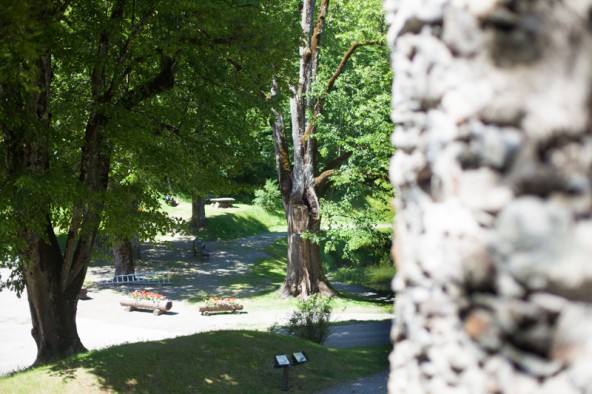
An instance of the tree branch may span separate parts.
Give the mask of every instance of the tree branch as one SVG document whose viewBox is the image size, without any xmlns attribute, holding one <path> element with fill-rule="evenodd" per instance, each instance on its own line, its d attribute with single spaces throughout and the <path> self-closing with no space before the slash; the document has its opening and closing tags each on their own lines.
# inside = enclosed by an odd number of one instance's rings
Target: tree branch
<svg viewBox="0 0 592 394">
<path fill-rule="evenodd" d="M 124 108 L 129 110 L 143 101 L 157 94 L 170 89 L 174 87 L 176 63 L 174 59 L 164 55 L 161 60 L 160 71 L 153 79 L 144 83 L 129 91 L 121 98 L 120 103 Z"/>
<path fill-rule="evenodd" d="M 278 173 L 278 179 L 283 203 L 286 210 L 288 206 L 292 187 L 291 174 L 292 169 L 290 162 L 288 146 L 286 136 L 284 119 L 282 114 L 274 108 L 271 109 L 273 117 L 270 120 L 270 125 L 272 129 L 274 144 L 274 149 L 276 161 L 276 166 Z M 272 82 L 271 99 L 278 97 L 279 93 L 275 78 L 274 78 Z"/>
<path fill-rule="evenodd" d="M 337 169 L 341 164 L 345 162 L 351 157 L 353 153 L 349 151 L 342 154 L 336 158 L 330 161 L 325 165 L 325 169 L 323 170 L 330 170 Z"/>
<path fill-rule="evenodd" d="M 313 118 L 318 116 L 323 112 L 326 97 L 334 88 L 335 83 L 338 78 L 343 72 L 348 61 L 357 49 L 362 46 L 381 45 L 382 41 L 367 41 L 365 42 L 359 42 L 353 43 L 343 56 L 337 68 L 328 82 L 323 92 L 318 99 L 314 107 L 313 114 Z M 308 125 L 304 134 L 304 139 L 307 140 L 315 131 L 315 126 L 314 122 L 310 122 Z"/>
<path fill-rule="evenodd" d="M 111 40 L 111 32 L 110 30 L 114 21 L 123 17 L 124 7 L 125 1 L 121 0 L 118 0 L 113 6 L 109 24 L 105 30 L 101 32 L 98 46 L 97 59 L 91 75 L 91 80 L 92 96 L 95 102 L 101 101 L 101 93 L 105 83 L 105 72 Z"/>
<path fill-rule="evenodd" d="M 382 43 L 379 41 L 368 41 L 364 42 L 359 42 L 353 43 L 344 55 L 337 68 L 329 80 L 325 89 L 321 96 L 319 98 L 315 106 L 315 110 L 314 114 L 316 115 L 320 114 L 323 109 L 325 101 L 326 96 L 333 90 L 335 83 L 338 78 L 342 73 L 349 60 L 354 53 L 359 47 L 364 46 L 380 45 Z"/>
<path fill-rule="evenodd" d="M 143 29 L 146 25 L 148 21 L 154 14 L 156 10 L 156 5 L 153 5 L 148 11 L 147 13 L 143 15 L 137 25 L 134 26 L 128 38 L 120 50 L 119 61 L 120 64 L 124 62 L 128 58 L 131 53 L 131 45 L 133 41 Z"/>
<path fill-rule="evenodd" d="M 321 38 L 323 34 L 325 26 L 326 17 L 328 9 L 329 0 L 322 0 L 317 21 L 314 27 L 313 33 L 311 39 L 311 45 L 310 45 L 312 54 L 311 79 L 313 82 L 316 78 L 316 75 L 318 71 L 318 61 L 320 53 Z"/>
<path fill-rule="evenodd" d="M 315 178 L 314 182 L 314 186 L 319 196 L 325 195 L 324 194 L 327 186 L 330 179 L 336 172 L 335 170 L 343 163 L 347 161 L 352 155 L 352 152 L 347 152 L 343 154 L 327 163 L 324 170 Z"/>
</svg>

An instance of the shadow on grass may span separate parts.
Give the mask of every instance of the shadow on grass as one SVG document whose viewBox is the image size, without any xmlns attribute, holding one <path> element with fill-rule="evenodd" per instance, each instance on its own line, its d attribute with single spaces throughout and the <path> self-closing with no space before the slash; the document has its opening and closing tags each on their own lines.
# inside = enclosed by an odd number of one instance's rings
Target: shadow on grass
<svg viewBox="0 0 592 394">
<path fill-rule="evenodd" d="M 226 240 L 235 238 L 255 235 L 260 233 L 264 233 L 270 231 L 266 224 L 253 217 L 240 216 L 229 212 L 211 217 L 207 219 L 207 228 L 200 231 L 196 234 L 201 238 L 212 241 L 215 240 Z"/>
<path fill-rule="evenodd" d="M 372 303 L 378 305 L 390 305 L 392 306 L 395 299 L 395 296 L 393 292 L 389 292 L 377 291 L 373 289 L 365 288 L 357 286 L 352 286 L 340 284 L 333 284 L 338 292 L 338 297 L 347 300 Z"/>
<path fill-rule="evenodd" d="M 108 287 L 122 294 L 127 294 L 139 288 L 160 293 L 173 300 L 189 300 L 195 302 L 211 295 L 242 298 L 250 297 L 275 291 L 284 278 L 283 271 L 274 271 L 274 263 L 267 260 L 270 256 L 264 249 L 269 244 L 284 237 L 287 233 L 263 233 L 255 236 L 225 241 L 206 241 L 206 249 L 210 256 L 209 261 L 200 261 L 192 253 L 192 240 L 190 236 L 179 237 L 171 241 L 143 245 L 141 251 L 142 259 L 136 263 L 136 273 L 166 271 L 171 275 L 171 284 L 165 285 L 131 284 L 127 283 L 112 285 L 98 284 L 99 287 Z M 92 272 L 99 281 L 111 278 L 114 273 L 114 267 L 95 263 Z"/>
<path fill-rule="evenodd" d="M 50 374 L 66 383 L 76 383 L 82 370 L 96 377 L 95 388 L 102 390 L 118 392 L 159 393 L 269 393 L 276 392 L 280 389 L 282 371 L 272 367 L 273 354 L 306 351 L 311 362 L 292 368 L 289 383 L 291 392 L 310 393 L 332 386 L 343 381 L 387 369 L 390 346 L 338 350 L 324 347 L 304 340 L 271 333 L 244 331 L 221 331 L 204 333 L 162 341 L 128 344 L 84 354 L 56 364 L 50 368 Z"/>
</svg>

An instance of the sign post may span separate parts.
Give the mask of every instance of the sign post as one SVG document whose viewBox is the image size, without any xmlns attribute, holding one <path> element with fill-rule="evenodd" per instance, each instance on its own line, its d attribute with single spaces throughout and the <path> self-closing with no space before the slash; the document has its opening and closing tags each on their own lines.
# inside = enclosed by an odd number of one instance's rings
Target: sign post
<svg viewBox="0 0 592 394">
<path fill-rule="evenodd" d="M 309 361 L 307 355 L 302 351 L 300 352 L 295 352 L 291 354 L 291 360 L 287 354 L 277 354 L 274 356 L 274 360 L 273 364 L 274 368 L 283 368 L 282 384 L 281 391 L 288 391 L 289 388 L 288 385 L 289 370 L 290 366 L 295 366 Z"/>
</svg>

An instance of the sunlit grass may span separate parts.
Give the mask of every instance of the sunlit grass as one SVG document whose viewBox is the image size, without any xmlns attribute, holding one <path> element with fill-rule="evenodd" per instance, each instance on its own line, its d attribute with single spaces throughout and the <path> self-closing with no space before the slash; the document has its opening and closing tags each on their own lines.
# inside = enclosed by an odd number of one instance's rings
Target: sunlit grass
<svg viewBox="0 0 592 394">
<path fill-rule="evenodd" d="M 235 204 L 230 208 L 215 208 L 209 205 L 205 206 L 207 228 L 199 230 L 198 234 L 202 239 L 209 240 L 225 240 L 250 236 L 265 232 L 280 231 L 286 231 L 286 222 L 283 216 L 270 214 L 262 208 L 257 206 L 245 204 Z M 174 208 L 163 203 L 163 209 L 172 217 L 176 217 L 181 219 L 188 224 L 191 217 L 191 203 L 186 201 L 180 201 L 179 205 Z M 189 231 L 188 226 L 186 230 Z"/>
<path fill-rule="evenodd" d="M 311 362 L 292 368 L 289 381 L 290 392 L 313 393 L 345 381 L 372 374 L 387 369 L 389 346 L 347 349 L 332 349 L 296 338 L 271 333 L 248 331 L 217 331 L 160 341 L 121 345 L 76 356 L 60 362 L 0 379 L 0 392 L 7 393 L 73 393 L 84 392 L 88 394 L 105 392 L 174 393 L 277 393 L 281 386 L 282 371 L 272 367 L 273 354 L 306 351 Z"/>
</svg>

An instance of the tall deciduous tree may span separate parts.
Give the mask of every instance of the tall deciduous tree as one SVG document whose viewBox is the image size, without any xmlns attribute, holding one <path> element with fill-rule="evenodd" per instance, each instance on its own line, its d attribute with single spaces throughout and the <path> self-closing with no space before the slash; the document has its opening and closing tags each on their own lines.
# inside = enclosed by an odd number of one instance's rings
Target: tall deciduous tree
<svg viewBox="0 0 592 394">
<path fill-rule="evenodd" d="M 157 180 L 173 173 L 182 174 L 184 165 L 193 161 L 196 150 L 190 147 L 205 135 L 198 133 L 194 124 L 183 123 L 187 109 L 179 105 L 203 91 L 211 93 L 210 98 L 229 110 L 255 104 L 263 82 L 271 80 L 270 58 L 281 58 L 282 20 L 269 17 L 275 6 L 271 1 L 247 3 L 220 1 L 188 2 L 166 1 L 86 0 L 81 2 L 38 0 L 0 8 L 3 17 L 0 26 L 0 122 L 2 160 L 0 170 L 2 230 L 0 234 L 2 262 L 15 261 L 26 286 L 33 324 L 32 334 L 39 348 L 35 364 L 46 363 L 84 350 L 76 328 L 77 296 L 82 285 L 98 230 L 119 239 L 124 239 L 139 230 L 149 236 L 169 226 L 160 208 Z M 65 242 L 61 246 L 55 229 L 65 229 Z M 140 206 L 140 210 L 130 210 L 130 205 Z M 278 31 L 271 38 L 267 37 L 270 31 Z M 18 287 L 19 281 L 8 284 Z"/>
<path fill-rule="evenodd" d="M 291 87 L 290 107 L 291 135 L 287 136 L 283 113 L 279 108 L 274 108 L 271 123 L 273 134 L 279 182 L 288 225 L 288 261 L 287 274 L 281 290 L 282 295 L 305 296 L 313 293 L 332 294 L 333 290 L 324 273 L 321 260 L 319 243 L 314 237 L 319 234 L 321 223 L 321 212 L 320 199 L 327 190 L 331 178 L 339 167 L 351 157 L 352 152 L 347 150 L 331 152 L 321 160 L 317 135 L 317 125 L 324 111 L 328 96 L 335 88 L 337 79 L 341 76 L 354 53 L 362 47 L 370 45 L 378 45 L 380 41 L 353 41 L 341 56 L 339 61 L 326 80 L 318 78 L 321 55 L 321 40 L 324 36 L 329 9 L 329 0 L 323 0 L 318 3 L 312 0 L 304 0 L 301 5 L 301 19 L 302 39 L 299 51 L 299 81 Z M 271 95 L 276 96 L 280 93 L 276 85 Z"/>
</svg>

